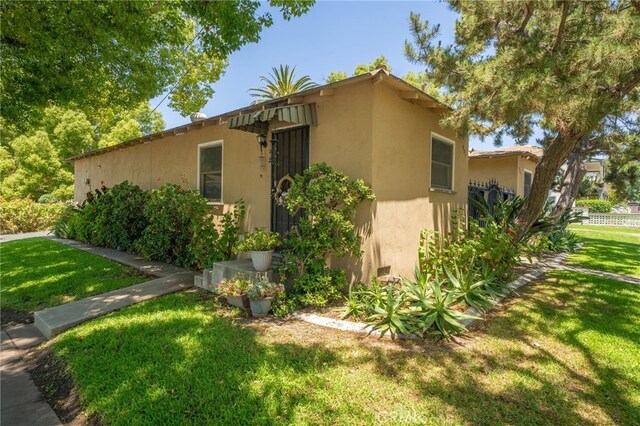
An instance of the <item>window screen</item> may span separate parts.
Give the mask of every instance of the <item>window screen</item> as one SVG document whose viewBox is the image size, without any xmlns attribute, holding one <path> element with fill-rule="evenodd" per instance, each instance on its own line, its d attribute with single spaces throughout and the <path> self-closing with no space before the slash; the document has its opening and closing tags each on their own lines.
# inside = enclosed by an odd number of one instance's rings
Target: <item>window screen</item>
<svg viewBox="0 0 640 426">
<path fill-rule="evenodd" d="M 222 202 L 222 145 L 200 147 L 200 191 L 202 195 L 210 201 L 217 202 Z"/>
<path fill-rule="evenodd" d="M 453 145 L 450 143 L 432 136 L 431 165 L 431 188 L 452 190 L 453 164 Z"/>
<path fill-rule="evenodd" d="M 524 171 L 524 196 L 528 196 L 531 190 L 532 180 L 532 173 L 528 171 Z"/>
</svg>

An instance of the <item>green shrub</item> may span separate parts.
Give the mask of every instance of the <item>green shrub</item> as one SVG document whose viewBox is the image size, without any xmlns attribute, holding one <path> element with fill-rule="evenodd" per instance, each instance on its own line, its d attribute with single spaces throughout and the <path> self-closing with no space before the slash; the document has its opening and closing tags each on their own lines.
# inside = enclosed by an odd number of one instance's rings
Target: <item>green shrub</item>
<svg viewBox="0 0 640 426">
<path fill-rule="evenodd" d="M 30 199 L 15 199 L 8 201 L 0 200 L 0 229 L 3 234 L 31 232 L 49 229 L 55 224 L 62 213 L 65 209 L 65 205 L 61 203 L 37 203 Z"/>
<path fill-rule="evenodd" d="M 168 184 L 151 191 L 143 214 L 148 224 L 135 244 L 136 249 L 148 259 L 158 260 L 190 268 L 202 268 L 214 262 L 229 259 L 237 242 L 241 221 L 244 216 L 245 208 L 242 199 L 236 204 L 234 210 L 223 215 L 220 225 L 216 224 L 214 216 L 210 214 L 206 199 L 195 190 L 186 190 L 175 184 Z"/>
<path fill-rule="evenodd" d="M 610 213 L 613 207 L 613 203 L 609 201 L 605 200 L 596 200 L 585 199 L 581 200 L 576 200 L 576 207 L 584 207 L 588 208 L 590 212 L 597 213 Z"/>
<path fill-rule="evenodd" d="M 95 213 L 93 220 L 95 230 L 92 234 L 90 243 L 97 245 L 127 251 L 133 251 L 135 242 L 142 234 L 147 225 L 144 209 L 148 199 L 148 194 L 136 185 L 131 185 L 127 180 L 107 190 L 92 203 Z"/>
<path fill-rule="evenodd" d="M 207 215 L 207 208 L 206 199 L 201 196 L 197 190 L 185 190 L 174 184 L 166 184 L 159 188 L 151 191 L 144 213 L 148 224 L 144 230 L 140 239 L 135 242 L 136 249 L 148 259 L 157 260 L 185 267 L 191 267 L 194 263 L 189 247 L 194 235 L 194 230 L 197 226 L 200 219 Z"/>
<path fill-rule="evenodd" d="M 356 231 L 354 221 L 357 208 L 363 201 L 375 199 L 371 190 L 361 179 L 353 180 L 323 163 L 313 165 L 302 174 L 296 176 L 284 200 L 284 205 L 292 216 L 299 214 L 299 224 L 291 229 L 286 238 L 286 245 L 283 251 L 284 259 L 284 271 L 294 277 L 294 299 L 303 304 L 324 304 L 340 295 L 346 284 L 346 278 L 343 271 L 333 271 L 327 267 L 326 260 L 332 256 L 340 257 L 348 255 L 361 256 L 361 237 Z"/>
<path fill-rule="evenodd" d="M 225 213 L 222 217 L 219 224 L 215 221 L 213 215 L 207 214 L 194 221 L 194 227 L 193 236 L 188 248 L 193 262 L 193 266 L 199 269 L 204 269 L 211 266 L 215 262 L 225 261 L 230 259 L 235 251 L 241 229 L 241 223 L 244 218 L 246 210 L 244 200 L 240 200 L 234 204 L 233 210 Z"/>
</svg>

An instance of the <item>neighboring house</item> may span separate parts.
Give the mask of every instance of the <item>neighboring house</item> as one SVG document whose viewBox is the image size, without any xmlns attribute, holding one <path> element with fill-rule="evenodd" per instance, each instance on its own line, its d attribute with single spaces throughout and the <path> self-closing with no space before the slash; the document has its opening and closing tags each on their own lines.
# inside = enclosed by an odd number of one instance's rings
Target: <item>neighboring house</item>
<svg viewBox="0 0 640 426">
<path fill-rule="evenodd" d="M 607 159 L 592 159 L 584 163 L 586 170 L 585 178 L 589 180 L 597 185 L 598 197 L 599 199 L 606 200 L 608 199 L 608 185 L 604 180 L 606 175 L 608 171 L 607 166 Z"/>
<path fill-rule="evenodd" d="M 437 121 L 447 107 L 425 93 L 383 70 L 377 70 L 370 73 L 265 102 L 71 158 L 75 168 L 75 200 L 83 200 L 87 192 L 104 184 L 108 187 L 126 180 L 149 190 L 170 182 L 198 189 L 209 199 L 214 213 L 220 214 L 242 198 L 247 203 L 246 231 L 259 226 L 285 233 L 294 222 L 283 207 L 274 202 L 273 194 L 282 178 L 300 173 L 310 164 L 323 162 L 353 178 L 362 178 L 373 190 L 377 200 L 362 205 L 355 220 L 364 237 L 362 259 L 344 259 L 334 264 L 352 273 L 352 279 L 366 281 L 374 274 L 382 275 L 388 273 L 410 276 L 416 264 L 420 230 L 426 228 L 444 232 L 448 226 L 453 209 L 466 208 L 468 177 L 468 143 L 452 131 L 441 128 Z"/>
<path fill-rule="evenodd" d="M 501 188 L 511 190 L 518 196 L 522 197 L 529 194 L 536 166 L 543 153 L 541 148 L 530 146 L 512 146 L 490 151 L 474 150 L 469 150 L 469 179 L 474 182 L 486 183 L 490 181 L 496 181 Z"/>
</svg>

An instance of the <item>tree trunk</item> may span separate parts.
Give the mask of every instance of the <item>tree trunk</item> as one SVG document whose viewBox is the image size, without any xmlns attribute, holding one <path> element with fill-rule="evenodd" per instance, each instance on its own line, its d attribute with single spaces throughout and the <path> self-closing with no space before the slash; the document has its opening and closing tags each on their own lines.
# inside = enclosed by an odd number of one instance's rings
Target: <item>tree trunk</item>
<svg viewBox="0 0 640 426">
<path fill-rule="evenodd" d="M 524 236 L 530 227 L 538 218 L 543 209 L 548 198 L 548 193 L 560 168 L 567 158 L 575 148 L 581 139 L 582 135 L 566 134 L 558 134 L 548 145 L 542 157 L 535 170 L 531 191 L 522 209 L 515 220 L 518 227 L 515 240 L 520 241 Z"/>
<path fill-rule="evenodd" d="M 563 215 L 566 210 L 572 206 L 577 197 L 583 179 L 586 174 L 586 168 L 584 165 L 584 160 L 586 156 L 584 151 L 577 151 L 577 150 L 569 155 L 567 165 L 567 169 L 565 173 L 563 182 L 559 198 L 551 213 L 551 217 L 555 220 L 557 220 Z"/>
</svg>

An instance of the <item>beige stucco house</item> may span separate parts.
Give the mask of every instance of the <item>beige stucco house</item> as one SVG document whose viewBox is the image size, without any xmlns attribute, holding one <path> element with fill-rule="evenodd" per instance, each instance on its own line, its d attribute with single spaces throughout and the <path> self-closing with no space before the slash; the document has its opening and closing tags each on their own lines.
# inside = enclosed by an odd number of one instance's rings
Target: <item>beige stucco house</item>
<svg viewBox="0 0 640 426">
<path fill-rule="evenodd" d="M 469 150 L 469 177 L 471 181 L 484 183 L 495 180 L 501 188 L 512 190 L 516 196 L 525 197 L 530 191 L 536 166 L 543 153 L 541 148 L 530 146 L 512 146 L 490 151 L 480 150 Z"/>
<path fill-rule="evenodd" d="M 75 167 L 75 200 L 84 200 L 86 192 L 104 185 L 108 187 L 126 180 L 147 189 L 171 183 L 197 188 L 209 199 L 213 212 L 220 214 L 242 197 L 247 204 L 246 231 L 259 227 L 285 232 L 293 220 L 274 200 L 273 193 L 284 176 L 302 172 L 309 164 L 324 162 L 353 178 L 362 178 L 374 191 L 377 200 L 361 205 L 357 219 L 358 228 L 364 237 L 362 259 L 342 259 L 339 264 L 351 273 L 352 279 L 365 281 L 375 274 L 412 274 L 416 263 L 420 229 L 445 230 L 452 210 L 466 207 L 468 175 L 468 141 L 437 124 L 446 107 L 430 96 L 381 69 L 370 73 L 301 92 L 291 96 L 255 105 L 77 156 L 71 159 Z"/>
</svg>

